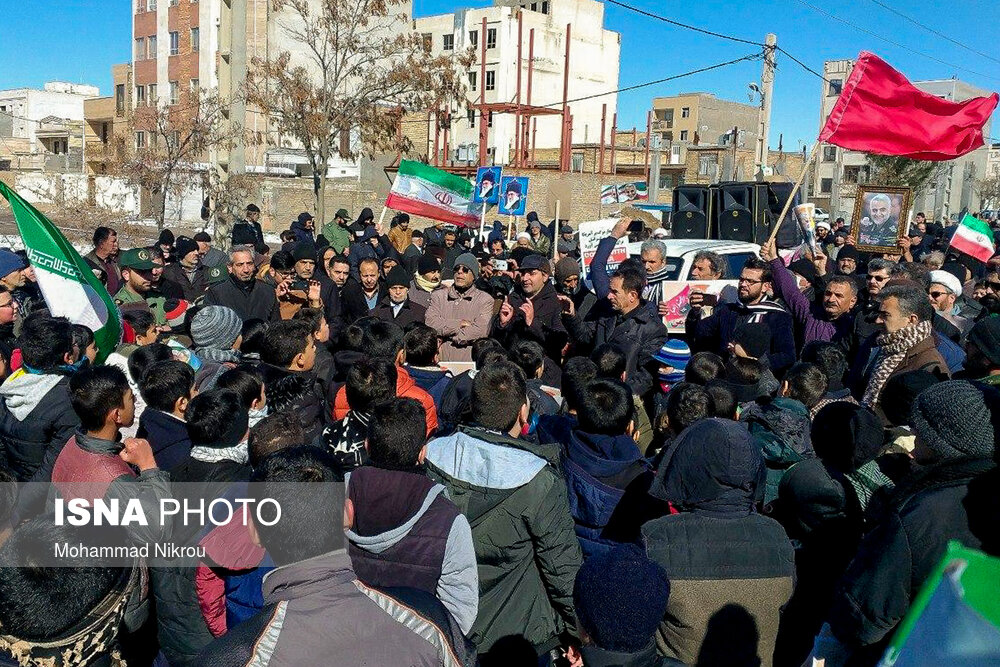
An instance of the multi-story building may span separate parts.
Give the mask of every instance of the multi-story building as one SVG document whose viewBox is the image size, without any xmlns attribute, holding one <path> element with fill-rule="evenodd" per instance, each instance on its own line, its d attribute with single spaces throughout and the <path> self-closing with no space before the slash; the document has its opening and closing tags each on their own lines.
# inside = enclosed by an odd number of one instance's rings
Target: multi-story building
<svg viewBox="0 0 1000 667">
<path fill-rule="evenodd" d="M 25 88 L 0 91 L 0 157 L 10 169 L 45 169 L 51 171 L 80 171 L 82 162 L 84 107 L 84 100 L 99 95 L 99 88 L 90 85 L 61 82 L 46 82 L 41 90 Z"/>
<path fill-rule="evenodd" d="M 974 186 L 986 173 L 989 149 L 985 146 L 954 160 L 942 162 L 934 177 L 922 192 L 914 193 L 910 214 L 923 211 L 929 219 L 957 219 L 962 209 L 977 210 L 982 202 Z M 853 213 L 857 185 L 867 183 L 871 174 L 865 153 L 843 149 L 832 145 L 824 145 L 814 167 L 810 200 L 830 211 L 832 215 L 850 219 Z M 854 64 L 852 60 L 825 61 L 821 103 L 820 128 L 824 125 L 837 100 Z M 914 81 L 913 85 L 919 89 L 950 101 L 959 102 L 975 97 L 986 96 L 989 92 L 957 79 Z M 989 136 L 990 123 L 984 127 L 984 135 Z"/>
<path fill-rule="evenodd" d="M 114 95 L 90 98 L 84 101 L 84 123 L 85 143 L 84 157 L 88 175 L 99 175 L 108 173 L 107 163 L 115 148 L 114 143 L 117 137 L 129 131 L 128 121 L 132 107 L 131 103 L 133 90 L 132 79 L 132 66 L 127 63 L 112 66 L 112 74 Z"/>
<path fill-rule="evenodd" d="M 439 146 L 438 162 L 478 162 L 479 114 L 476 107 L 485 93 L 485 104 L 517 102 L 518 64 L 518 12 L 522 12 L 521 61 L 521 104 L 528 104 L 529 36 L 531 29 L 535 31 L 530 104 L 560 110 L 563 99 L 567 24 L 571 24 L 569 70 L 567 99 L 573 119 L 572 144 L 600 142 L 602 105 L 606 105 L 605 126 L 608 145 L 618 96 L 613 93 L 575 102 L 571 100 L 615 91 L 618 86 L 621 35 L 603 28 L 604 4 L 595 0 L 495 0 L 492 7 L 461 9 L 453 13 L 420 18 L 414 21 L 415 30 L 422 35 L 434 54 L 445 54 L 473 48 L 476 62 L 469 68 L 464 108 L 451 110 L 449 155 L 444 155 L 444 145 Z M 508 164 L 515 152 L 515 113 L 491 113 L 487 120 L 489 129 L 487 144 L 491 151 L 487 160 L 497 164 Z M 561 137 L 561 115 L 537 116 L 536 149 L 559 148 Z M 427 146 L 417 146 L 417 153 L 434 156 L 433 138 L 425 136 Z M 482 43 L 486 42 L 485 78 L 482 73 Z M 484 17 L 486 21 L 486 35 L 481 35 Z"/>
<path fill-rule="evenodd" d="M 654 98 L 652 128 L 665 152 L 670 148 L 664 162 L 671 165 L 684 165 L 687 159 L 687 148 L 693 146 L 732 146 L 734 142 L 734 131 L 737 148 L 750 148 L 756 150 L 759 120 L 759 107 L 720 99 L 713 94 L 704 92 L 693 92 L 670 97 Z M 749 172 L 742 175 L 745 179 L 753 178 L 753 164 Z"/>
</svg>

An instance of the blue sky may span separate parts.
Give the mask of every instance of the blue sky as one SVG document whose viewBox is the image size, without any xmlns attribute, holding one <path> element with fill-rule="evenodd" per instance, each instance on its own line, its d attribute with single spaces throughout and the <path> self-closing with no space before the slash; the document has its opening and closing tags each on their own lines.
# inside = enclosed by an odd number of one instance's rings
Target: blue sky
<svg viewBox="0 0 1000 667">
<path fill-rule="evenodd" d="M 777 33 L 778 44 L 818 71 L 824 60 L 854 57 L 861 49 L 873 50 L 912 79 L 949 78 L 953 75 L 989 90 L 1000 90 L 1000 62 L 967 51 L 891 13 L 873 0 L 759 0 L 753 1 L 701 0 L 696 2 L 633 0 L 631 4 L 676 20 L 759 42 L 768 31 Z M 55 79 L 98 84 L 105 95 L 111 93 L 110 65 L 130 59 L 130 0 L 35 0 L 31 2 L 0 0 L 0 36 L 0 89 L 37 85 Z M 620 86 L 624 87 L 735 59 L 755 48 L 676 28 L 611 5 L 606 5 L 605 26 L 622 34 Z M 1000 23 L 1000 3 L 983 0 L 877 0 L 992 58 L 1000 59 L 991 30 Z M 779 53 L 774 95 L 771 143 L 775 148 L 782 133 L 786 150 L 811 142 L 818 133 L 821 81 Z M 619 98 L 620 126 L 645 128 L 645 115 L 652 97 L 694 91 L 708 91 L 728 99 L 747 102 L 747 82 L 760 80 L 760 62 L 745 62 L 723 69 L 622 94 Z M 414 0 L 414 15 L 422 16 L 446 12 L 460 6 L 487 6 L 490 0 L 461 4 L 452 0 Z M 886 38 L 879 38 L 842 24 L 808 7 L 806 1 Z M 994 137 L 1000 137 L 1000 126 L 991 131 Z M 1000 125 L 1000 113 L 994 116 L 994 125 Z M 920 56 L 921 52 L 949 65 Z"/>
</svg>

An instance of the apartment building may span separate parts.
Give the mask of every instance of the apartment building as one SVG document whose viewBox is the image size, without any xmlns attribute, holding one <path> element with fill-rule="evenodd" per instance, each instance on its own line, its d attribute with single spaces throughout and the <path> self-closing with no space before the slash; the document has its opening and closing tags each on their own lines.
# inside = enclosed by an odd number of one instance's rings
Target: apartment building
<svg viewBox="0 0 1000 667">
<path fill-rule="evenodd" d="M 687 148 L 694 146 L 732 146 L 735 140 L 738 148 L 756 149 L 758 137 L 759 107 L 720 99 L 713 94 L 705 92 L 691 92 L 669 97 L 654 98 L 652 132 L 656 136 L 665 153 L 665 163 L 672 165 L 683 165 L 687 160 Z M 742 178 L 753 178 L 753 173 L 745 173 Z"/>
<path fill-rule="evenodd" d="M 79 171 L 81 167 L 83 140 L 84 101 L 101 93 L 96 86 L 55 81 L 45 83 L 42 89 L 22 88 L 0 91 L 0 159 L 7 168 L 16 169 L 63 171 Z"/>
<path fill-rule="evenodd" d="M 571 24 L 568 98 L 573 121 L 572 144 L 598 143 L 601 134 L 602 105 L 607 105 L 605 126 L 609 143 L 613 116 L 616 110 L 617 95 L 613 92 L 577 102 L 572 100 L 617 90 L 618 86 L 621 34 L 604 29 L 604 4 L 595 0 L 494 0 L 493 7 L 460 9 L 455 12 L 415 19 L 414 26 L 434 53 L 449 53 L 471 48 L 475 54 L 475 63 L 468 69 L 465 107 L 451 109 L 449 155 L 444 155 L 444 145 L 439 146 L 438 162 L 477 162 L 480 137 L 478 105 L 483 94 L 487 104 L 516 102 L 518 77 L 518 12 L 522 12 L 521 56 L 521 103 L 562 110 L 567 24 Z M 515 113 L 493 113 L 487 118 L 489 161 L 506 165 L 515 154 Z M 561 137 L 561 116 L 537 116 L 536 149 L 558 148 Z M 528 100 L 529 38 L 531 29 L 535 31 L 532 70 L 532 97 Z M 422 135 L 426 145 L 417 145 L 417 152 L 433 158 L 434 148 L 432 136 Z M 485 73 L 483 77 L 482 40 L 486 41 Z M 487 31 L 481 35 L 484 17 Z"/>
</svg>

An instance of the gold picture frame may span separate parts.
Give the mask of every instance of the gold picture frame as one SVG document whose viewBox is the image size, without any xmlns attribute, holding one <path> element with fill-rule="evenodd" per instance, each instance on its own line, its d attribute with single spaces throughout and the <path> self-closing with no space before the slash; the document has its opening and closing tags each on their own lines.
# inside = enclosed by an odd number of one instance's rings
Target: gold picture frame
<svg viewBox="0 0 1000 667">
<path fill-rule="evenodd" d="M 866 184 L 857 186 L 854 210 L 849 235 L 853 239 L 858 250 L 866 252 L 900 254 L 900 241 L 907 231 L 909 210 L 911 204 L 912 188 Z M 872 211 L 873 202 L 876 209 Z"/>
</svg>

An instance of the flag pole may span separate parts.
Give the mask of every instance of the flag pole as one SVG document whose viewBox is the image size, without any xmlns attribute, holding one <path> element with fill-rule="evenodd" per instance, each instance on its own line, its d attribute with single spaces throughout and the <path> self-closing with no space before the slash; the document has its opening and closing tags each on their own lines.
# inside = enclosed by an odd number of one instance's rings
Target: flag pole
<svg viewBox="0 0 1000 667">
<path fill-rule="evenodd" d="M 484 200 L 481 207 L 481 222 L 479 232 L 479 237 L 480 243 L 485 243 L 485 217 L 487 204 Z"/>
<path fill-rule="evenodd" d="M 804 164 L 803 168 L 790 193 L 781 213 L 775 222 L 768 240 L 768 244 L 774 241 L 781 226 L 781 222 L 787 214 L 807 172 L 818 154 L 821 143 L 818 139 L 812 149 L 808 158 Z"/>
<path fill-rule="evenodd" d="M 555 260 L 557 256 L 557 252 L 558 240 L 560 236 L 560 201 L 558 198 L 555 203 L 555 222 L 553 226 L 552 255 L 552 260 Z"/>
</svg>

